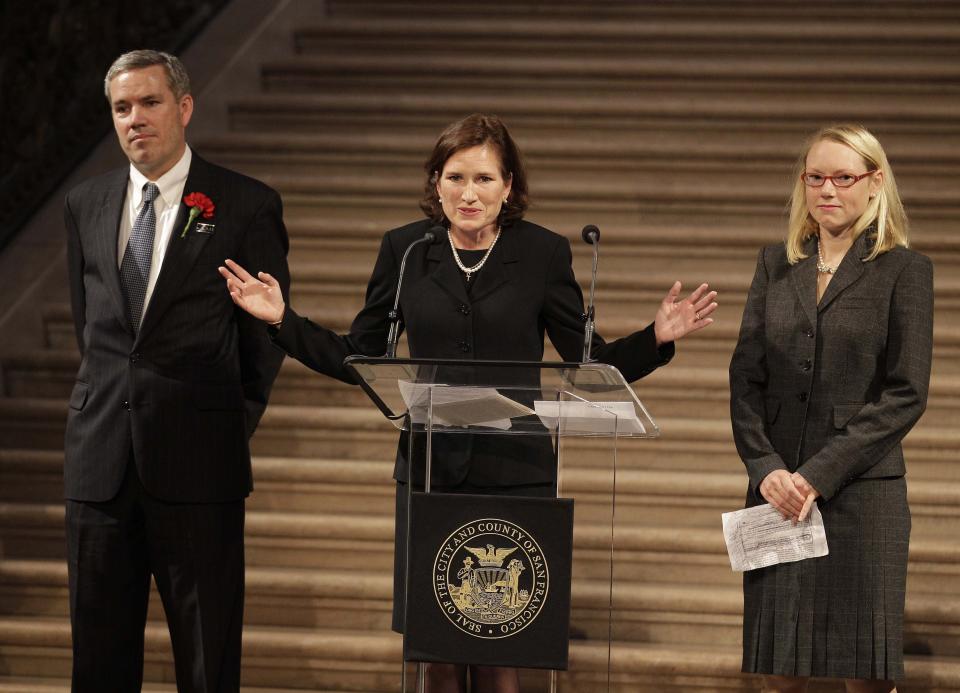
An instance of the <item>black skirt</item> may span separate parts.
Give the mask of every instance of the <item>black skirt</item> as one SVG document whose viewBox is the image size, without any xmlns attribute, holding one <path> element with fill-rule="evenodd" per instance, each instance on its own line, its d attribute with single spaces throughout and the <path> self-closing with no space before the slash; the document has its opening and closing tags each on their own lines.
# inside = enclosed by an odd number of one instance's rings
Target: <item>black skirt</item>
<svg viewBox="0 0 960 693">
<path fill-rule="evenodd" d="M 743 672 L 777 675 L 892 680 L 903 678 L 903 618 L 911 516 L 907 502 L 905 478 L 860 479 L 845 487 L 828 501 L 817 501 L 825 524 L 829 555 L 746 572 L 744 578 Z"/>
</svg>

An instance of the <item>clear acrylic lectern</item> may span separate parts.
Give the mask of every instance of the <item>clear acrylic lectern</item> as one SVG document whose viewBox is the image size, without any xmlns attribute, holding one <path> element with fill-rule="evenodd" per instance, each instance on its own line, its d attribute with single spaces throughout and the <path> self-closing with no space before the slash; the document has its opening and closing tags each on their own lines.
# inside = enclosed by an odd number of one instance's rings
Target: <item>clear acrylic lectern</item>
<svg viewBox="0 0 960 693">
<path fill-rule="evenodd" d="M 618 437 L 651 438 L 660 435 L 656 424 L 616 367 L 598 363 L 529 362 L 398 359 L 352 356 L 345 361 L 380 412 L 405 434 L 409 495 L 416 484 L 430 494 L 432 478 L 444 463 L 442 449 L 433 441 L 448 438 L 448 434 L 503 437 L 505 449 L 509 449 L 512 436 L 536 436 L 544 439 L 536 445 L 548 451 L 555 463 L 556 496 L 575 501 L 570 596 L 569 663 L 566 670 L 520 669 L 523 690 L 556 691 L 558 677 L 567 677 L 583 689 L 600 690 L 609 689 L 613 619 L 613 561 Z M 471 585 L 477 599 L 510 592 L 507 569 L 495 566 L 464 573 L 463 591 Z M 424 672 L 421 664 L 403 661 L 401 691 L 423 691 Z M 417 529 L 408 522 L 406 530 L 407 557 Z M 499 638 L 496 646 L 511 647 L 510 637 Z M 508 470 L 514 460 L 500 459 L 495 462 Z M 485 581 L 487 593 L 474 583 Z M 502 495 L 503 504 L 512 500 Z"/>
</svg>

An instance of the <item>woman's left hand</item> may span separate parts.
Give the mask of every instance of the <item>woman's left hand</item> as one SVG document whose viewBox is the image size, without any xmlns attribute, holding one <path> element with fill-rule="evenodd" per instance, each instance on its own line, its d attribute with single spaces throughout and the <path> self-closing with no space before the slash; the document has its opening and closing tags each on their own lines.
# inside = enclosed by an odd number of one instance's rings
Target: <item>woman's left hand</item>
<svg viewBox="0 0 960 693">
<path fill-rule="evenodd" d="M 688 334 L 703 328 L 713 323 L 713 319 L 709 317 L 719 305 L 714 301 L 717 295 L 717 291 L 708 291 L 708 284 L 702 284 L 685 299 L 678 301 L 678 297 L 682 288 L 681 282 L 676 281 L 663 300 L 656 314 L 654 328 L 658 347 L 665 343 L 678 340 Z"/>
<path fill-rule="evenodd" d="M 796 472 L 791 475 L 795 486 L 805 497 L 805 501 L 797 519 L 798 523 L 804 521 L 808 515 L 816 499 L 820 497 L 819 493 L 803 476 Z"/>
</svg>

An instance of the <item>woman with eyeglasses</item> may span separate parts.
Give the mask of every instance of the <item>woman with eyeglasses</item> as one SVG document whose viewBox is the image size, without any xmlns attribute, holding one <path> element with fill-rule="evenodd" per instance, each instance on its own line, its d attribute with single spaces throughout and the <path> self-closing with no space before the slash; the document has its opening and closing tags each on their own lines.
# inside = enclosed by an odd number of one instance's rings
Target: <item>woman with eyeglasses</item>
<svg viewBox="0 0 960 693">
<path fill-rule="evenodd" d="M 747 507 L 770 503 L 786 520 L 804 521 L 816 503 L 824 521 L 829 555 L 748 571 L 744 575 L 743 671 L 764 674 L 764 691 L 805 691 L 809 677 L 843 678 L 848 692 L 890 692 L 903 674 L 902 630 L 910 520 L 901 441 L 925 410 L 930 372 L 933 310 L 932 264 L 928 258 L 907 248 L 907 220 L 887 157 L 876 137 L 859 125 L 840 125 L 819 130 L 808 142 L 798 163 L 786 242 L 762 249 L 745 307 L 737 346 L 730 365 L 731 413 L 736 446 L 748 472 Z"/>
</svg>

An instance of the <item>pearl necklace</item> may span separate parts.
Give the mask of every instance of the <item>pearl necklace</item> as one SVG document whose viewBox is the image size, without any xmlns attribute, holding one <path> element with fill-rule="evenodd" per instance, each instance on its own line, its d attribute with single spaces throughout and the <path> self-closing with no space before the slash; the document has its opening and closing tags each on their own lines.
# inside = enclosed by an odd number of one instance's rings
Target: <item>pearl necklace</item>
<svg viewBox="0 0 960 693">
<path fill-rule="evenodd" d="M 472 267 L 466 267 L 462 262 L 459 256 L 453 240 L 451 231 L 448 228 L 448 238 L 455 261 L 460 270 L 464 272 L 469 283 L 471 276 L 482 268 L 489 257 L 501 233 L 501 229 L 498 227 L 497 233 L 493 241 L 480 261 Z"/>
<path fill-rule="evenodd" d="M 818 254 L 817 269 L 819 273 L 828 274 L 833 274 L 836 272 L 837 268 L 826 264 L 823 257 L 821 244 L 818 238 L 817 243 L 817 250 Z"/>
</svg>

